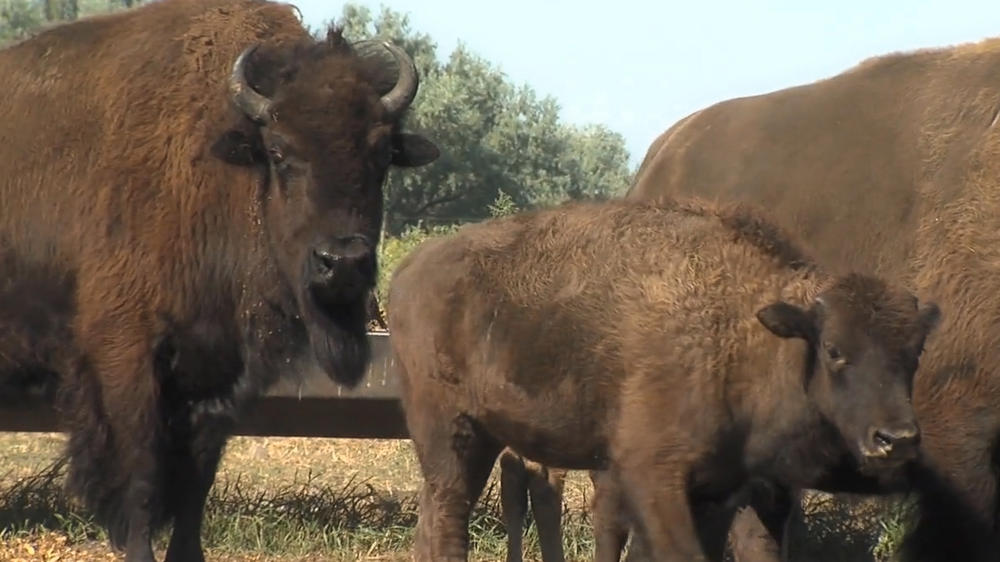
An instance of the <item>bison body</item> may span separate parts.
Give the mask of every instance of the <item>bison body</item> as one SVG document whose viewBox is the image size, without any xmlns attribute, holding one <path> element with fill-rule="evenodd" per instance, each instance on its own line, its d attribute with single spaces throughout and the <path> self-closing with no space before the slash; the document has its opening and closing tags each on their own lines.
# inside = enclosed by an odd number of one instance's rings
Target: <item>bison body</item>
<svg viewBox="0 0 1000 562">
<path fill-rule="evenodd" d="M 921 297 L 932 298 L 949 312 L 938 337 L 929 345 L 914 384 L 914 404 L 924 433 L 914 483 L 921 495 L 921 522 L 905 541 L 906 560 L 998 560 L 1000 539 L 997 533 L 1000 418 L 1000 328 L 995 311 L 1000 309 L 1000 278 L 996 271 L 1000 249 L 1000 128 L 998 122 L 1000 39 L 989 39 L 979 43 L 877 57 L 831 78 L 762 95 L 723 101 L 683 118 L 652 143 L 626 199 L 654 203 L 691 195 L 724 202 L 743 201 L 766 207 L 781 226 L 800 234 L 804 245 L 823 263 L 834 269 L 870 272 L 912 287 Z M 843 488 L 832 481 L 828 492 Z"/>
<path fill-rule="evenodd" d="M 606 204 L 576 204 L 465 227 L 457 234 L 423 244 L 404 260 L 391 280 L 389 323 L 401 375 L 403 407 L 425 478 L 416 546 L 418 559 L 465 560 L 468 514 L 503 446 L 548 466 L 605 471 L 620 484 L 657 560 L 704 560 L 688 503 L 728 499 L 751 477 L 769 478 L 792 487 L 808 486 L 847 458 L 872 475 L 892 475 L 911 457 L 918 434 L 909 404 L 909 385 L 923 342 L 938 313 L 933 303 L 921 308 L 909 292 L 857 274 L 833 278 L 813 264 L 780 233 L 747 209 L 718 209 L 689 201 L 664 209 L 618 202 Z M 725 540 L 716 536 L 703 541 L 717 557 Z"/>
<path fill-rule="evenodd" d="M 365 303 L 375 277 L 375 245 L 381 225 L 382 186 L 388 165 L 421 165 L 436 158 L 436 148 L 421 137 L 400 132 L 399 120 L 415 94 L 418 80 L 411 59 L 389 44 L 399 68 L 388 65 L 379 44 L 349 45 L 334 28 L 321 40 L 309 36 L 288 5 L 252 0 L 164 0 L 134 9 L 50 28 L 0 51 L 5 87 L 0 119 L 0 390 L 10 397 L 30 386 L 56 393 L 64 427 L 69 431 L 70 486 L 96 513 L 129 562 L 152 561 L 150 537 L 159 524 L 174 520 L 167 561 L 202 561 L 199 535 L 203 507 L 226 436 L 241 406 L 282 373 L 315 363 L 342 384 L 356 384 L 368 362 Z"/>
</svg>

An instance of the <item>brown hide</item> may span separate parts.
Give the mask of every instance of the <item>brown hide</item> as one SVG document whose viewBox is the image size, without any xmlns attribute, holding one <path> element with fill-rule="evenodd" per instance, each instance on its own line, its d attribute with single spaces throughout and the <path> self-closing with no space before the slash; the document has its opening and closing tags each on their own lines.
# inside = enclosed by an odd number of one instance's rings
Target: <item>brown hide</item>
<svg viewBox="0 0 1000 562">
<path fill-rule="evenodd" d="M 69 430 L 70 486 L 95 513 L 130 562 L 151 562 L 150 535 L 160 524 L 175 520 L 166 560 L 201 562 L 200 533 L 202 509 L 224 441 L 238 409 L 282 372 L 295 371 L 311 340 L 313 352 L 324 345 L 332 364 L 350 354 L 349 369 L 326 371 L 346 381 L 365 372 L 364 301 L 344 299 L 322 319 L 325 331 L 351 337 L 312 338 L 293 252 L 307 254 L 308 243 L 294 237 L 378 232 L 381 219 L 381 184 L 388 164 L 426 164 L 431 145 L 397 135 L 399 114 L 386 109 L 377 62 L 357 56 L 336 29 L 317 42 L 300 24 L 291 5 L 252 0 L 162 0 L 133 9 L 53 27 L 0 50 L 4 88 L 0 124 L 0 393 L 29 374 L 44 378 L 58 373 L 63 424 Z M 274 96 L 273 120 L 259 127 L 232 103 L 230 79 L 238 54 L 259 43 L 249 80 Z M 264 141 L 280 133 L 297 165 L 311 156 L 310 181 L 284 181 L 295 175 Z M 288 70 L 297 64 L 319 71 L 268 77 L 268 69 Z M 286 194 L 285 185 L 310 186 L 309 196 Z M 407 142 L 427 151 L 422 155 L 404 154 Z M 297 229 L 285 219 L 299 220 L 310 228 Z M 317 174 L 324 165 L 336 171 Z"/>
<path fill-rule="evenodd" d="M 681 120 L 652 143 L 626 199 L 659 203 L 680 195 L 756 203 L 769 210 L 774 219 L 800 236 L 817 258 L 834 268 L 873 271 L 913 288 L 920 297 L 932 299 L 948 312 L 937 335 L 930 340 L 915 383 L 914 400 L 923 433 L 923 464 L 915 482 L 922 492 L 923 522 L 907 539 L 909 560 L 995 560 L 1000 547 L 997 537 L 997 439 L 1000 435 L 1000 276 L 1000 160 L 1000 39 L 990 39 L 979 43 L 879 57 L 826 80 L 763 95 L 720 102 Z"/>
<path fill-rule="evenodd" d="M 830 378 L 805 374 L 839 359 L 811 359 L 801 340 L 774 337 L 792 330 L 762 328 L 761 308 L 780 300 L 806 307 L 821 293 L 832 308 L 814 315 L 849 318 L 843 334 L 876 334 L 893 355 L 908 356 L 924 334 L 913 295 L 871 279 L 852 276 L 835 280 L 813 264 L 786 237 L 747 209 L 721 209 L 689 201 L 667 209 L 618 202 L 602 204 L 574 204 L 463 227 L 457 234 L 426 242 L 404 259 L 391 280 L 389 325 L 401 380 L 401 396 L 409 430 L 425 476 L 415 548 L 417 560 L 466 560 L 469 512 L 504 446 L 548 466 L 612 471 L 647 527 L 651 553 L 659 559 L 704 560 L 688 507 L 688 497 L 726 498 L 758 470 L 795 487 L 822 477 L 828 464 L 843 459 L 845 436 L 835 436 L 817 414 L 814 390 Z M 899 416 L 909 412 L 907 391 L 897 386 L 897 391 L 873 391 L 887 400 L 901 399 Z M 725 539 L 707 540 L 714 556 L 720 554 Z M 869 379 L 859 373 L 851 384 Z"/>
</svg>

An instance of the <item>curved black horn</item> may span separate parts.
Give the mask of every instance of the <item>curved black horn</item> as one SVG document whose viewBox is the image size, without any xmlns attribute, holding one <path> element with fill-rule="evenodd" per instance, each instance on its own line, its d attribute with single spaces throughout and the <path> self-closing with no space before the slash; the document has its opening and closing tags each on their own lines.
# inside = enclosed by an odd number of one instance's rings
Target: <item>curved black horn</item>
<svg viewBox="0 0 1000 562">
<path fill-rule="evenodd" d="M 387 41 L 382 44 L 397 60 L 399 67 L 399 74 L 395 86 L 387 93 L 381 97 L 381 102 L 391 118 L 398 117 L 412 102 L 416 94 L 419 81 L 415 64 L 411 57 L 398 46 Z"/>
<path fill-rule="evenodd" d="M 252 120 L 259 124 L 265 124 L 271 121 L 271 111 L 272 101 L 254 90 L 247 80 L 245 73 L 246 62 L 259 45 L 254 44 L 243 51 L 235 60 L 229 80 L 229 89 L 232 100 L 236 106 Z"/>
</svg>

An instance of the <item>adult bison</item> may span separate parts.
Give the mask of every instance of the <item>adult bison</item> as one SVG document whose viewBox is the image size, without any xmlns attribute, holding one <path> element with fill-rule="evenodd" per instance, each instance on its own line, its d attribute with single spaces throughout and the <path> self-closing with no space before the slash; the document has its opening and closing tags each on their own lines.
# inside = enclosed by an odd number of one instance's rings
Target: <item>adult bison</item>
<svg viewBox="0 0 1000 562">
<path fill-rule="evenodd" d="M 1000 128 L 997 121 L 1000 110 L 1000 40 L 875 58 L 832 78 L 764 95 L 724 101 L 683 118 L 652 143 L 626 199 L 659 203 L 679 195 L 695 195 L 711 199 L 752 202 L 770 208 L 783 226 L 798 233 L 818 259 L 834 268 L 872 272 L 912 288 L 949 311 L 939 336 L 929 345 L 915 382 L 914 403 L 923 432 L 921 462 L 913 480 L 921 496 L 921 522 L 905 543 L 906 558 L 913 560 L 1000 560 L 1000 538 L 997 534 L 1000 413 Z"/>
<path fill-rule="evenodd" d="M 100 517 L 129 562 L 152 561 L 150 535 L 171 518 L 174 525 L 166 560 L 203 561 L 199 537 L 203 508 L 229 428 L 239 406 L 299 361 L 315 361 L 338 382 L 351 386 L 363 375 L 369 356 L 365 335 L 365 303 L 376 273 L 375 247 L 381 223 L 382 186 L 388 167 L 425 165 L 438 155 L 432 142 L 400 131 L 400 121 L 419 87 L 414 63 L 398 47 L 352 46 L 333 28 L 322 41 L 310 37 L 289 6 L 254 0 L 164 0 L 132 10 L 52 28 L 0 52 L 4 87 L 0 115 L 0 354 L 0 379 L 24 381 L 26 373 L 57 378 L 71 462 L 68 483 Z"/>
<path fill-rule="evenodd" d="M 720 210 L 687 201 L 664 209 L 615 201 L 607 204 L 580 203 L 465 227 L 457 234 L 423 244 L 403 261 L 390 281 L 390 332 L 400 371 L 402 404 L 424 476 L 415 549 L 419 560 L 454 561 L 466 559 L 468 514 L 504 446 L 543 464 L 571 469 L 607 469 L 623 488 L 655 560 L 705 560 L 688 504 L 730 496 L 750 477 L 764 476 L 794 487 L 809 485 L 850 457 L 875 475 L 891 476 L 912 457 L 919 434 L 909 401 L 909 387 L 925 339 L 937 319 L 937 306 L 919 303 L 909 292 L 864 275 L 830 276 L 800 253 L 786 237 L 747 209 Z M 704 537 L 711 555 L 719 557 L 725 539 Z"/>
</svg>

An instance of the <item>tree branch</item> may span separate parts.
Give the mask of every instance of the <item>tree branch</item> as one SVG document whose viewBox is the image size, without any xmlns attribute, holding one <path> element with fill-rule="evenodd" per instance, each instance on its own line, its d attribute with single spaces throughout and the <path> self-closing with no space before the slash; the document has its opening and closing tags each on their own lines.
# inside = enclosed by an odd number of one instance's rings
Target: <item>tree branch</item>
<svg viewBox="0 0 1000 562">
<path fill-rule="evenodd" d="M 454 194 L 443 196 L 429 200 L 412 212 L 412 216 L 408 218 L 415 218 L 427 212 L 432 207 L 456 201 L 464 197 L 465 193 L 454 193 Z"/>
</svg>

